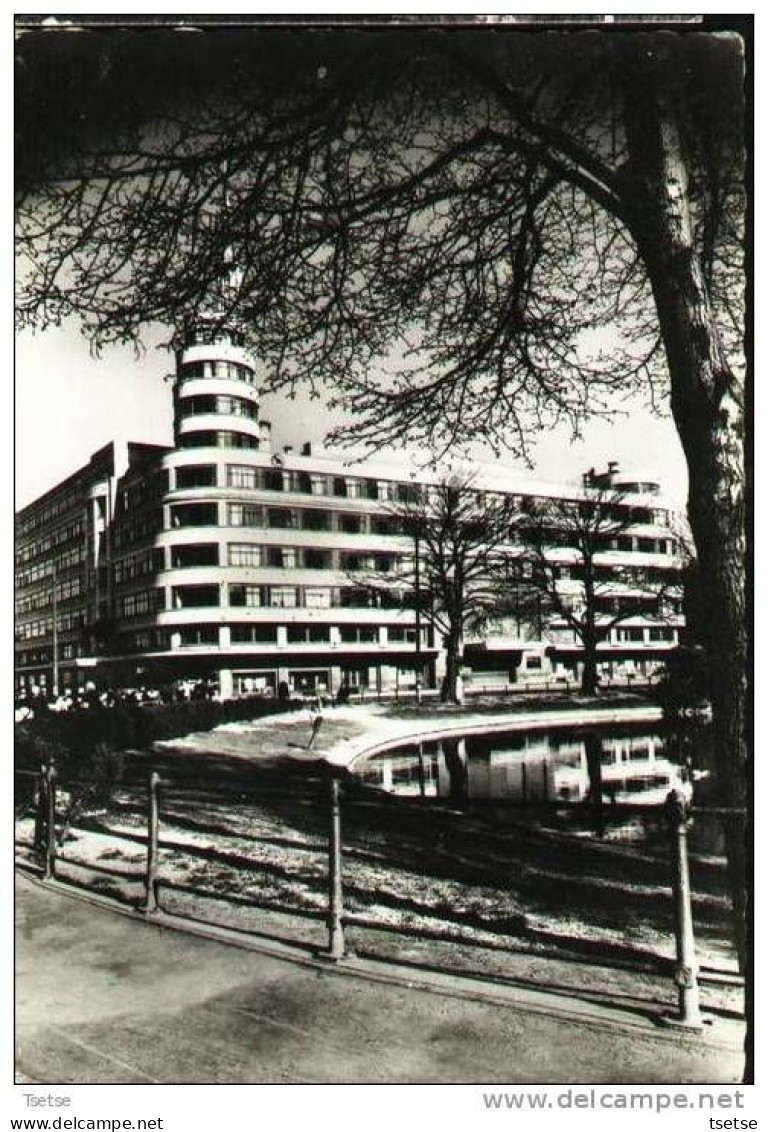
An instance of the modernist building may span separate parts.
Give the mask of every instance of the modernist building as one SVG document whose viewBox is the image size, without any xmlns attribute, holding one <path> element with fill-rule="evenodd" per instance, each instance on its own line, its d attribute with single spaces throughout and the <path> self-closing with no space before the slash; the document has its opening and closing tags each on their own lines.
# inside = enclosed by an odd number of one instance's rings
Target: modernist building
<svg viewBox="0 0 768 1132">
<path fill-rule="evenodd" d="M 398 534 L 391 508 L 431 478 L 385 458 L 349 463 L 349 457 L 305 447 L 299 452 L 272 449 L 269 423 L 260 418 L 255 363 L 237 332 L 214 331 L 203 323 L 188 335 L 178 353 L 174 385 L 174 446 L 109 444 L 83 467 L 17 515 L 16 661 L 18 689 L 96 686 L 157 686 L 180 680 L 206 680 L 225 697 L 256 692 L 275 695 L 280 687 L 335 692 L 342 684 L 371 693 L 413 688 L 418 667 L 425 686 L 434 688 L 441 672 L 442 644 L 426 617 L 417 618 L 411 594 L 376 594 L 354 578 L 396 572 L 399 557 L 413 552 L 409 541 Z M 509 614 L 498 618 L 484 639 L 466 642 L 467 688 L 554 678 L 576 680 L 579 672 L 579 647 L 568 627 L 553 621 L 529 624 Z M 625 492 L 633 522 L 615 547 L 606 548 L 605 569 L 630 561 L 641 570 L 669 573 L 679 567 L 670 515 L 655 483 L 624 477 L 612 466 L 607 476 Z M 603 678 L 652 678 L 676 641 L 682 619 L 674 615 L 664 625 L 638 614 L 612 629 L 600 647 Z M 477 490 L 509 492 L 515 469 L 478 468 Z M 515 493 L 581 498 L 583 486 L 520 486 Z"/>
</svg>

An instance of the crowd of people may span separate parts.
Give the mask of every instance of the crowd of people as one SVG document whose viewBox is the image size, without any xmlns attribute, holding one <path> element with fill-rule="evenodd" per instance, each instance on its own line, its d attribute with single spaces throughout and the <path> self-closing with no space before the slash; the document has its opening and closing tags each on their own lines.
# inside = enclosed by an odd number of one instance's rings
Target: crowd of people
<svg viewBox="0 0 768 1132">
<path fill-rule="evenodd" d="M 96 707 L 137 706 L 206 700 L 217 700 L 219 696 L 217 685 L 204 680 L 178 682 L 160 687 L 110 687 L 99 690 L 92 684 L 76 688 L 67 687 L 57 695 L 46 694 L 45 689 L 33 687 L 15 699 L 15 722 L 22 722 L 46 712 L 65 713 L 90 710 Z"/>
</svg>

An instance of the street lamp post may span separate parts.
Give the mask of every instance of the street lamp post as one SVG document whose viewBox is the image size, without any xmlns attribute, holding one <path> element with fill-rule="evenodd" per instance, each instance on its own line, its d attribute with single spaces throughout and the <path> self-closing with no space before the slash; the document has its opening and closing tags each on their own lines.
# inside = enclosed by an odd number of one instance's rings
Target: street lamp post
<svg viewBox="0 0 768 1132">
<path fill-rule="evenodd" d="M 420 515 L 416 512 L 413 516 L 414 561 L 415 603 L 415 662 L 416 666 L 415 677 L 416 701 L 418 706 L 421 702 L 422 676 L 423 674 L 421 644 L 421 606 L 420 583 Z M 412 503 L 417 499 L 416 474 L 413 470 L 410 474 L 412 485 Z"/>
<path fill-rule="evenodd" d="M 55 559 L 52 559 L 52 623 L 52 693 L 54 698 L 58 697 L 59 689 L 58 628 L 57 583 L 57 572 Z"/>
<path fill-rule="evenodd" d="M 420 545 L 418 519 L 414 534 L 415 572 L 415 581 L 416 601 L 415 614 L 416 636 L 416 694 L 417 704 L 421 703 L 422 669 L 421 640 L 421 608 L 420 585 Z"/>
</svg>

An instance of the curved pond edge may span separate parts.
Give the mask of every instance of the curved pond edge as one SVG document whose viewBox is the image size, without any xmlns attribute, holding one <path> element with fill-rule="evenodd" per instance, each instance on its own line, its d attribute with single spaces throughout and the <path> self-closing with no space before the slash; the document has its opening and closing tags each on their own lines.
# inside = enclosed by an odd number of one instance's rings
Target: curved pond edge
<svg viewBox="0 0 768 1132">
<path fill-rule="evenodd" d="M 561 709 L 508 713 L 491 717 L 487 716 L 469 715 L 461 721 L 439 722 L 433 718 L 418 726 L 411 720 L 378 720 L 371 730 L 376 734 L 343 741 L 324 754 L 324 759 L 329 765 L 348 770 L 358 761 L 411 742 L 422 742 L 467 735 L 527 730 L 545 730 L 557 726 L 580 726 L 637 723 L 659 723 L 663 717 L 662 708 L 651 704 L 635 706 Z"/>
</svg>

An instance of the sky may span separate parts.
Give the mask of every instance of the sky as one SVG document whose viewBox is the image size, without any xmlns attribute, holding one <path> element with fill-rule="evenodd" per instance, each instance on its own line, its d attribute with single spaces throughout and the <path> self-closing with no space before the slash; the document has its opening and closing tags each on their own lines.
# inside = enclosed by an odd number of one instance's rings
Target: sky
<svg viewBox="0 0 768 1132">
<path fill-rule="evenodd" d="M 146 336 L 144 352 L 137 355 L 131 347 L 113 347 L 95 359 L 86 340 L 72 324 L 36 334 L 24 333 L 17 339 L 15 418 L 16 448 L 16 507 L 23 507 L 86 462 L 91 454 L 112 439 L 172 444 L 172 387 L 167 377 L 173 372 L 174 356 L 158 345 L 163 337 L 157 329 Z M 671 418 L 655 416 L 637 401 L 623 406 L 625 415 L 614 422 L 587 421 L 582 441 L 571 444 L 568 428 L 544 432 L 532 451 L 536 476 L 549 480 L 579 480 L 583 471 L 616 459 L 623 469 L 641 471 L 660 481 L 665 493 L 682 505 L 687 493 L 686 462 Z M 325 433 L 340 419 L 319 403 L 300 396 L 294 402 L 275 394 L 262 399 L 261 416 L 272 422 L 273 444 L 299 446 L 306 440 L 322 443 Z M 498 462 L 509 466 L 511 478 L 531 475 L 523 464 L 505 455 Z M 496 461 L 492 453 L 475 444 L 469 454 L 474 460 Z"/>
</svg>

